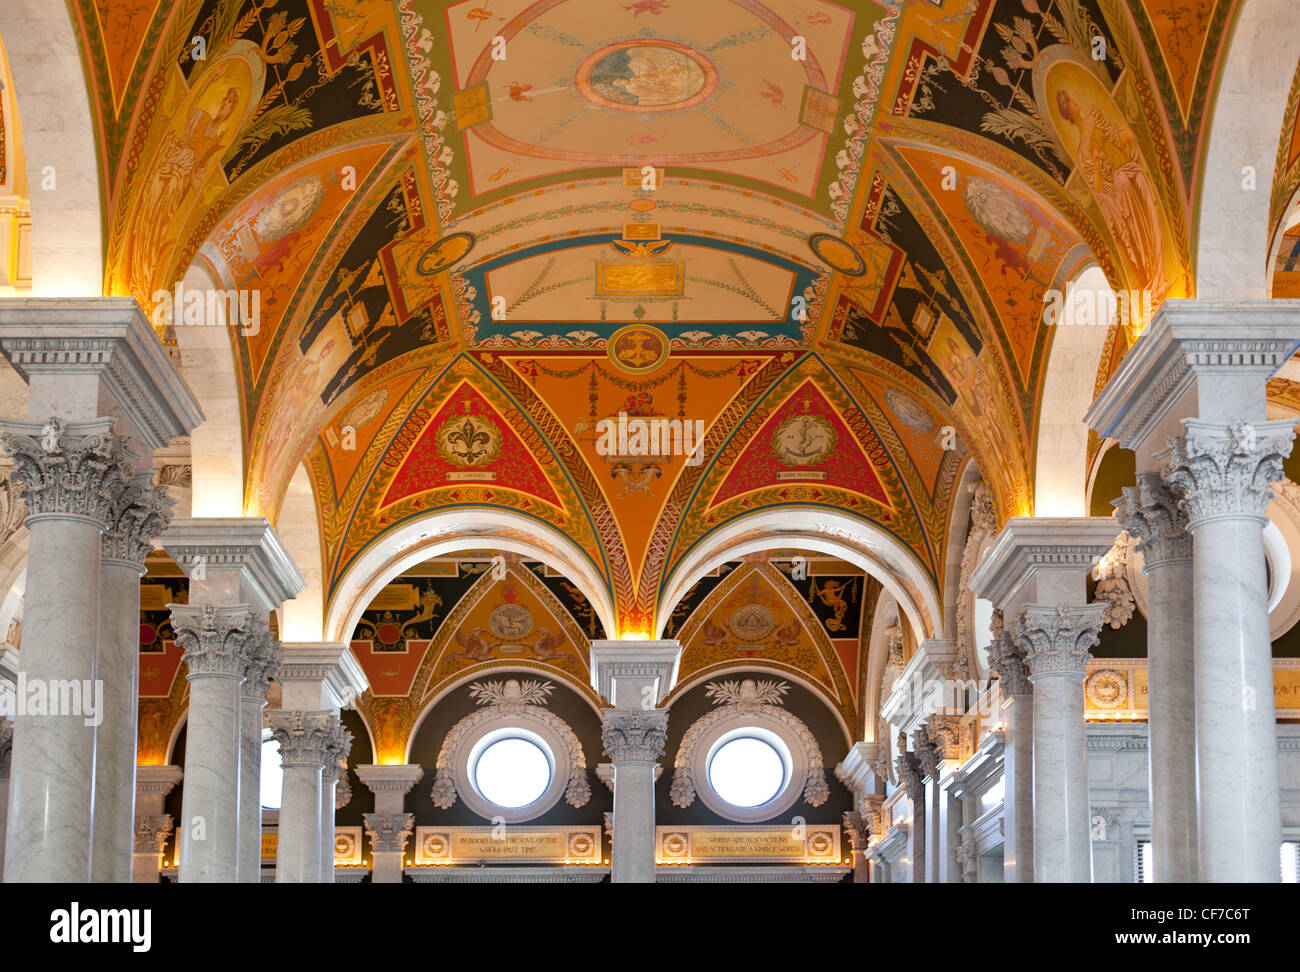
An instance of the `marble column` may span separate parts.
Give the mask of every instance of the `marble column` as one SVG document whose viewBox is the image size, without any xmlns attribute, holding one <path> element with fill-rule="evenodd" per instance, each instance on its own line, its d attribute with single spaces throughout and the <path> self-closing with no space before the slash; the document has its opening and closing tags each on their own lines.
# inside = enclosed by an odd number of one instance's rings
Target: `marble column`
<svg viewBox="0 0 1300 972">
<path fill-rule="evenodd" d="M 328 760 L 332 729 L 337 723 L 333 713 L 326 711 L 276 711 L 269 714 L 273 736 L 280 744 L 283 778 L 277 842 L 276 883 L 316 883 L 320 881 L 321 861 L 321 807 L 322 773 Z"/>
<path fill-rule="evenodd" d="M 0 717 L 0 849 L 4 848 L 8 809 L 8 802 L 12 745 L 12 723 L 6 718 Z M 0 882 L 4 877 L 4 854 L 0 852 Z"/>
<path fill-rule="evenodd" d="M 1004 832 L 1004 879 L 1006 883 L 1032 883 L 1034 874 L 1033 777 L 1033 696 L 1024 651 L 999 624 L 988 652 L 989 667 L 998 677 L 1002 699 L 1001 710 L 1004 738 L 1003 774 L 1004 778 L 1003 820 Z"/>
<path fill-rule="evenodd" d="M 248 664 L 240 694 L 240 748 L 239 849 L 236 880 L 242 883 L 261 883 L 262 827 L 261 782 L 263 734 L 267 690 L 271 679 L 279 669 L 281 654 L 280 646 L 267 629 L 259 626 L 256 640 L 249 645 Z"/>
<path fill-rule="evenodd" d="M 912 733 L 914 751 L 924 780 L 925 858 L 925 883 L 940 883 L 944 848 L 942 839 L 941 782 L 943 760 L 938 748 L 929 737 L 924 724 Z"/>
<path fill-rule="evenodd" d="M 1011 517 L 972 575 L 970 585 L 976 596 L 989 599 L 1006 623 L 995 652 L 1001 662 L 1002 636 L 1009 633 L 1023 657 L 1032 686 L 1033 881 L 1041 883 L 1091 881 L 1091 859 L 1083 685 L 1089 649 L 1097 643 L 1107 603 L 1087 604 L 1086 574 L 1111 549 L 1121 529 L 1112 517 Z M 1018 724 L 1011 734 L 1016 748 L 1022 743 Z M 1007 792 L 1008 806 L 1017 795 Z M 1004 758 L 1005 766 L 1020 754 Z M 1017 861 L 1017 878 L 1023 880 Z"/>
<path fill-rule="evenodd" d="M 96 647 L 98 642 L 101 540 L 117 495 L 135 473 L 121 438 L 113 434 L 113 419 L 70 424 L 53 418 L 47 423 L 8 423 L 1 442 L 16 464 L 11 478 L 23 487 L 29 534 L 23 641 L 15 713 L 8 830 L 6 840 L 6 879 L 15 882 L 83 883 L 90 880 L 96 728 L 103 714 L 97 711 L 96 697 L 102 698 L 102 682 L 97 682 Z"/>
<path fill-rule="evenodd" d="M 1272 662 L 1262 530 L 1267 522 L 1266 508 L 1272 495 L 1269 485 L 1282 477 L 1282 463 L 1292 450 L 1294 420 L 1220 423 L 1186 419 L 1186 436 L 1170 440 L 1166 476 L 1187 511 L 1194 552 L 1195 679 L 1200 877 L 1209 882 L 1278 882 L 1281 820 Z"/>
<path fill-rule="evenodd" d="M 367 833 L 371 839 L 372 865 L 371 883 L 402 883 L 405 847 L 413 825 L 414 815 L 404 812 L 404 798 L 423 775 L 423 768 L 417 765 L 365 765 L 355 766 L 356 775 L 374 796 L 374 812 L 365 816 Z"/>
<path fill-rule="evenodd" d="M 1097 644 L 1107 605 L 1101 603 L 1075 606 L 1028 605 L 1019 621 L 1018 642 L 1023 649 L 1033 685 L 1033 754 L 1035 882 L 1053 882 L 1090 883 L 1092 874 L 1083 681 L 1090 648 Z"/>
<path fill-rule="evenodd" d="M 911 804 L 912 818 L 908 832 L 908 853 L 911 863 L 911 883 L 924 883 L 926 875 L 926 787 L 924 770 L 917 754 L 910 751 L 903 751 L 897 758 L 896 773 L 907 794 Z"/>
<path fill-rule="evenodd" d="M 1291 453 L 1293 420 L 1268 421 L 1267 383 L 1300 349 L 1300 300 L 1166 300 L 1084 417 L 1094 430 L 1136 453 L 1138 470 L 1158 469 L 1188 518 L 1187 529 L 1192 535 L 1197 787 L 1197 866 L 1200 880 L 1216 882 L 1278 882 L 1280 875 L 1277 850 L 1281 834 L 1272 667 L 1262 536 L 1271 483 L 1281 477 L 1281 461 Z"/>
<path fill-rule="evenodd" d="M 82 714 L 38 714 L 20 707 L 15 718 L 5 876 L 10 881 L 85 882 L 91 877 L 96 723 L 102 716 L 86 712 L 96 693 L 100 598 L 100 543 L 115 500 L 140 468 L 148 468 L 150 452 L 189 432 L 202 421 L 202 414 L 134 298 L 78 298 L 0 300 L 0 351 L 28 385 L 28 421 L 3 422 L 3 444 L 16 466 L 10 478 L 25 490 L 29 535 L 19 702 L 28 702 L 27 690 L 58 695 Z M 128 440 L 139 453 L 127 452 Z"/>
<path fill-rule="evenodd" d="M 185 760 L 185 780 L 180 828 L 180 882 L 185 883 L 230 883 L 237 879 L 239 853 L 240 733 L 240 696 L 251 653 L 258 648 L 263 630 L 256 615 L 245 605 L 226 606 L 169 604 L 177 642 L 183 649 L 190 691 Z"/>
<path fill-rule="evenodd" d="M 327 757 L 322 776 L 320 812 L 321 819 L 320 828 L 321 845 L 320 850 L 320 883 L 334 884 L 335 875 L 335 842 L 334 835 L 339 769 L 350 748 L 352 737 L 351 733 L 343 727 L 336 717 L 328 738 Z"/>
<path fill-rule="evenodd" d="M 862 814 L 856 811 L 845 811 L 842 815 L 842 830 L 849 843 L 853 873 L 853 883 L 868 883 L 868 867 L 866 857 L 870 832 L 869 827 Z"/>
<path fill-rule="evenodd" d="M 167 795 L 182 778 L 183 772 L 180 766 L 138 766 L 135 773 L 136 798 L 135 809 L 132 883 L 158 883 L 163 861 L 164 845 L 175 827 L 171 815 L 164 812 L 164 801 Z"/>
<path fill-rule="evenodd" d="M 1143 574 L 1147 577 L 1149 772 L 1151 799 L 1151 835 L 1154 881 L 1162 883 L 1185 883 L 1197 880 L 1199 873 L 1197 839 L 1195 657 L 1193 615 L 1193 550 L 1185 512 L 1157 472 L 1139 472 L 1136 487 L 1124 487 L 1122 499 L 1115 501 L 1119 522 L 1138 543 L 1144 559 Z"/>
<path fill-rule="evenodd" d="M 602 743 L 613 769 L 615 835 L 611 859 L 611 881 L 615 883 L 653 883 L 655 879 L 655 815 L 654 784 L 658 761 L 663 755 L 669 711 L 663 709 L 629 710 L 615 708 L 604 710 L 602 721 Z"/>
<path fill-rule="evenodd" d="M 172 515 L 165 487 L 154 486 L 152 472 L 139 473 L 115 501 L 102 542 L 99 608 L 98 678 L 103 687 L 102 718 L 97 728 L 92 861 L 92 880 L 98 883 L 130 883 L 137 837 L 135 814 L 138 695 L 140 579 L 145 573 L 145 560 L 152 549 L 151 540 L 164 530 Z"/>
<path fill-rule="evenodd" d="M 655 777 L 666 741 L 668 710 L 658 707 L 675 685 L 683 647 L 676 641 L 592 641 L 591 646 L 591 682 L 596 691 L 612 705 L 602 715 L 602 743 L 612 766 L 614 796 L 611 883 L 653 883 L 655 879 Z"/>
</svg>

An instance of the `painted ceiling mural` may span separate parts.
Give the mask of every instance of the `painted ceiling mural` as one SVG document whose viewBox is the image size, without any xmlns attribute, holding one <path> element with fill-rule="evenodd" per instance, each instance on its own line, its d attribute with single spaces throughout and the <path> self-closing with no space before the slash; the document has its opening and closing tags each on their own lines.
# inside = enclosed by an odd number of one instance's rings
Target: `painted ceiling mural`
<svg viewBox="0 0 1300 972">
<path fill-rule="evenodd" d="M 1118 288 L 1148 295 L 1111 333 L 1099 380 L 1110 372 L 1161 299 L 1190 294 L 1189 240 L 1199 185 L 1205 115 L 1237 4 L 1229 0 L 633 0 L 131 0 L 71 0 L 83 31 L 106 189 L 106 292 L 135 295 L 152 311 L 195 264 L 221 288 L 256 293 L 259 313 L 228 329 L 238 370 L 245 451 L 245 512 L 275 518 L 292 474 L 306 461 L 321 513 L 327 595 L 375 539 L 432 509 L 485 504 L 535 517 L 571 536 L 610 590 L 620 632 L 647 630 L 669 572 L 716 529 L 740 515 L 793 503 L 846 507 L 895 536 L 938 589 L 957 475 L 972 456 L 989 482 L 1000 517 L 1030 512 L 1039 404 L 1051 337 L 1044 300 L 1094 262 Z M 835 699 L 853 699 L 856 674 L 827 637 L 800 649 L 821 658 Z M 515 596 L 551 613 L 534 571 L 516 568 Z M 436 689 L 445 675 L 428 656 L 413 673 L 409 697 Z M 665 437 L 640 450 L 634 436 L 651 426 Z M 732 597 L 725 577 L 699 599 Z M 766 573 L 762 597 L 788 596 Z M 154 315 L 164 334 L 185 322 Z M 601 440 L 623 418 L 625 439 Z"/>
</svg>

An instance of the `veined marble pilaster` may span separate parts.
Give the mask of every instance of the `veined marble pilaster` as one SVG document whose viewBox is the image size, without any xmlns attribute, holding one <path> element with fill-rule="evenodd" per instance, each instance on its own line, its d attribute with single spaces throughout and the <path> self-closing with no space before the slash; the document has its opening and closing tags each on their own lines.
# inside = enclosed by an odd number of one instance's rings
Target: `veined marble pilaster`
<svg viewBox="0 0 1300 972">
<path fill-rule="evenodd" d="M 239 854 L 236 879 L 242 883 L 259 883 L 261 879 L 261 847 L 262 825 L 261 788 L 262 738 L 267 690 L 280 665 L 281 648 L 259 616 L 254 637 L 250 642 L 244 679 L 240 694 L 240 747 Z"/>
<path fill-rule="evenodd" d="M 654 881 L 654 781 L 657 761 L 663 756 L 669 711 L 662 709 L 606 709 L 602 718 L 602 743 L 613 768 L 615 836 L 613 840 L 612 880 L 621 883 L 650 883 Z"/>
<path fill-rule="evenodd" d="M 1186 419 L 1184 438 L 1169 438 L 1169 450 L 1162 455 L 1166 476 L 1187 514 L 1194 552 L 1195 680 L 1200 878 L 1209 882 L 1275 882 L 1280 879 L 1276 851 L 1281 839 L 1281 815 L 1275 735 L 1272 662 L 1262 530 L 1273 483 L 1282 477 L 1282 461 L 1290 454 L 1294 437 L 1293 420 L 1225 423 Z"/>
<path fill-rule="evenodd" d="M 1027 606 L 1018 626 L 1018 643 L 1023 650 L 1033 686 L 1034 881 L 1084 883 L 1091 881 L 1091 863 L 1083 683 L 1090 648 L 1097 644 L 1107 607 L 1103 602 L 1085 605 Z"/>
<path fill-rule="evenodd" d="M 276 871 L 276 883 L 317 883 L 321 878 L 321 805 L 322 773 L 331 756 L 337 718 L 331 711 L 272 711 L 269 717 L 273 735 L 280 745 L 283 774 L 283 782 L 278 831 Z"/>
<path fill-rule="evenodd" d="M 1193 612 L 1193 543 L 1185 510 L 1157 472 L 1139 472 L 1137 486 L 1124 488 L 1122 499 L 1115 501 L 1117 519 L 1138 543 L 1148 584 L 1148 683 L 1150 750 L 1152 755 L 1148 761 L 1151 796 L 1153 869 L 1157 883 L 1183 883 L 1197 880 L 1198 873 L 1195 719 L 1195 662 Z"/>
<path fill-rule="evenodd" d="M 103 718 L 97 729 L 92 878 L 96 883 L 132 881 L 134 847 L 139 648 L 139 583 L 154 539 L 170 522 L 172 501 L 167 497 L 166 488 L 153 485 L 151 472 L 137 473 L 117 496 L 101 539 L 101 566 L 99 608 L 98 677 L 103 686 Z"/>
<path fill-rule="evenodd" d="M 353 736 L 338 722 L 336 717 L 327 741 L 326 761 L 323 767 L 322 777 L 320 813 L 321 817 L 320 878 L 321 883 L 334 883 L 334 834 L 339 767 L 348 754 Z"/>
<path fill-rule="evenodd" d="M 29 545 L 20 677 L 29 685 L 76 684 L 94 689 L 99 628 L 101 533 L 107 528 L 116 497 L 134 474 L 124 438 L 114 435 L 112 418 L 70 424 L 53 417 L 47 422 L 6 422 L 0 442 L 15 464 L 10 479 L 21 486 L 28 513 Z M 33 715 L 16 706 L 11 790 L 13 797 L 6 828 L 6 879 L 21 882 L 84 882 L 90 880 L 96 729 L 101 713 L 90 713 L 84 703 L 80 712 Z"/>
<path fill-rule="evenodd" d="M 190 687 L 189 714 L 181 828 L 180 879 L 184 883 L 230 883 L 237 879 L 239 843 L 240 747 L 240 692 L 252 653 L 258 649 L 264 628 L 257 615 L 245 605 L 226 606 L 169 604 L 177 643 L 184 649 Z"/>
</svg>

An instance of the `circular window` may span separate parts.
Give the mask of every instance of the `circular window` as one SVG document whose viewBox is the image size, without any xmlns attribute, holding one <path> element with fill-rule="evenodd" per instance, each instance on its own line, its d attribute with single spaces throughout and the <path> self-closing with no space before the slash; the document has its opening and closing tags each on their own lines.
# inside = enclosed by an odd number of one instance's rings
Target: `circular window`
<svg viewBox="0 0 1300 972">
<path fill-rule="evenodd" d="M 496 805 L 510 810 L 525 807 L 539 800 L 551 784 L 552 764 L 545 751 L 533 740 L 518 735 L 498 739 L 485 747 L 474 760 L 472 772 L 475 787 L 484 798 Z"/>
<path fill-rule="evenodd" d="M 770 743 L 754 736 L 736 736 L 718 747 L 710 759 L 708 765 L 709 783 L 722 799 L 737 807 L 754 808 L 767 803 L 779 794 L 785 784 L 786 768 L 780 754 Z"/>
</svg>

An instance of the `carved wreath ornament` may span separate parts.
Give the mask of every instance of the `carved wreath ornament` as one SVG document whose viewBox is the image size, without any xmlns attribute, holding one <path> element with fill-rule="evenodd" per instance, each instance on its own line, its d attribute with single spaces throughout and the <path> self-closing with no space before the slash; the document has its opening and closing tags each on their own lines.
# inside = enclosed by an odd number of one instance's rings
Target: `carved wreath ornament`
<svg viewBox="0 0 1300 972">
<path fill-rule="evenodd" d="M 584 753 L 580 742 L 566 722 L 545 707 L 555 686 L 549 681 L 507 679 L 472 683 L 469 687 L 470 696 L 482 708 L 462 718 L 447 734 L 437 757 L 435 781 L 431 792 L 432 802 L 444 810 L 454 805 L 458 797 L 454 774 L 453 762 L 462 740 L 469 735 L 478 736 L 478 730 L 486 724 L 499 725 L 508 723 L 511 716 L 526 716 L 548 726 L 562 741 L 569 757 L 570 772 L 565 791 L 565 801 L 577 809 L 587 804 L 591 796 Z"/>
<path fill-rule="evenodd" d="M 720 722 L 740 716 L 750 716 L 767 723 L 779 723 L 795 738 L 807 757 L 807 769 L 801 789 L 806 803 L 819 807 L 829 798 L 830 792 L 826 778 L 820 748 L 815 738 L 804 722 L 783 707 L 789 684 L 783 681 L 745 679 L 715 682 L 706 684 L 706 695 L 717 707 L 694 722 L 685 732 L 674 761 L 674 772 L 670 789 L 670 800 L 679 808 L 689 807 L 695 800 L 697 790 L 691 767 L 696 750 L 711 728 Z"/>
</svg>

